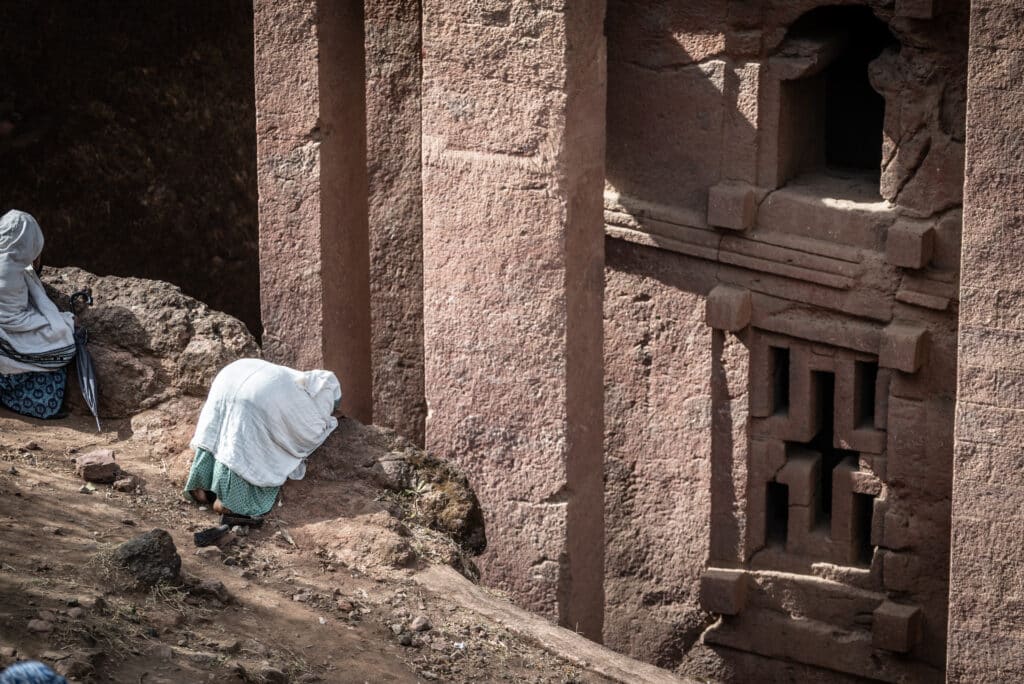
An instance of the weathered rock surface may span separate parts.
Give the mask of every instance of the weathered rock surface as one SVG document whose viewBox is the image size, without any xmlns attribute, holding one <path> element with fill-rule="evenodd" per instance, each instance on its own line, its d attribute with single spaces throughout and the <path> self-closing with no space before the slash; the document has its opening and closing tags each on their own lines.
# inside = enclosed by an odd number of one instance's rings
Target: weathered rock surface
<svg viewBox="0 0 1024 684">
<path fill-rule="evenodd" d="M 128 417 L 171 400 L 189 397 L 199 399 L 204 397 L 218 369 L 239 358 L 260 356 L 256 341 L 241 322 L 186 295 L 176 286 L 158 281 L 110 276 L 100 277 L 76 268 L 44 270 L 43 279 L 54 299 L 62 309 L 69 309 L 71 293 L 87 288 L 92 290 L 94 305 L 81 311 L 77 321 L 89 331 L 89 347 L 98 375 L 101 417 L 112 418 Z M 73 379 L 69 384 L 68 404 L 76 413 L 87 410 Z"/>
<path fill-rule="evenodd" d="M 155 529 L 124 542 L 114 549 L 110 556 L 111 560 L 133 578 L 137 588 L 149 588 L 161 582 L 175 582 L 180 576 L 181 560 L 170 534 L 163 529 Z"/>
</svg>

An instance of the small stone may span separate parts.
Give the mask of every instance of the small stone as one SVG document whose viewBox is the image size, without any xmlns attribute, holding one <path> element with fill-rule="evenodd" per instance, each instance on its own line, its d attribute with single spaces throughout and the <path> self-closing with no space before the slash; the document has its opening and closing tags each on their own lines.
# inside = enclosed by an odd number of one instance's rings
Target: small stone
<svg viewBox="0 0 1024 684">
<path fill-rule="evenodd" d="M 288 684 L 289 680 L 288 675 L 279 669 L 267 665 L 262 668 L 259 673 L 262 682 L 269 684 Z"/>
<path fill-rule="evenodd" d="M 241 642 L 236 639 L 216 644 L 217 649 L 222 652 L 230 654 L 236 654 L 240 652 L 241 648 Z"/>
<path fill-rule="evenodd" d="M 352 612 L 355 608 L 354 604 L 349 600 L 344 598 L 340 598 L 342 599 L 338 599 L 337 604 L 338 609 L 344 612 Z"/>
<path fill-rule="evenodd" d="M 401 624 L 394 623 L 396 624 L 390 624 L 390 628 L 394 635 L 397 636 L 403 632 L 403 628 Z"/>
<path fill-rule="evenodd" d="M 88 482 L 105 483 L 111 483 L 119 478 L 121 471 L 114 458 L 114 452 L 108 448 L 90 452 L 76 458 L 76 474 Z"/>
<path fill-rule="evenodd" d="M 38 614 L 38 619 L 44 621 L 53 623 L 56 619 L 56 615 L 52 611 L 46 610 L 41 610 Z"/>
<path fill-rule="evenodd" d="M 140 587 L 150 587 L 160 582 L 169 582 L 179 579 L 181 560 L 170 534 L 164 530 L 155 529 L 149 532 L 135 537 L 121 544 L 112 553 L 113 560 L 132 574 Z"/>
<path fill-rule="evenodd" d="M 196 550 L 195 555 L 199 556 L 206 559 L 221 558 L 223 554 L 222 550 L 217 545 L 211 545 L 209 546 L 201 547 Z"/>
<path fill-rule="evenodd" d="M 248 535 L 248 527 L 236 525 L 231 528 L 231 533 L 239 537 L 244 537 Z"/>
<path fill-rule="evenodd" d="M 208 511 L 209 510 L 207 506 L 199 506 L 198 510 L 202 512 Z"/>
<path fill-rule="evenodd" d="M 44 620 L 34 619 L 29 621 L 27 627 L 28 631 L 35 633 L 50 633 L 53 629 L 53 624 Z"/>
<path fill-rule="evenodd" d="M 131 492 L 135 490 L 136 486 L 136 480 L 134 476 L 128 476 L 115 480 L 112 486 L 114 490 L 122 492 Z"/>
<path fill-rule="evenodd" d="M 55 671 L 59 674 L 74 680 L 85 679 L 94 673 L 94 667 L 90 659 L 84 656 L 76 654 L 70 657 L 62 659 L 56 662 L 54 666 Z"/>
<path fill-rule="evenodd" d="M 410 629 L 417 632 L 423 632 L 428 631 L 432 628 L 432 624 L 430 623 L 429 619 L 424 616 L 417 616 L 410 625 Z"/>
<path fill-rule="evenodd" d="M 85 494 L 92 494 L 95 489 L 87 484 L 80 487 L 79 492 Z"/>
<path fill-rule="evenodd" d="M 203 596 L 211 598 L 221 602 L 226 603 L 230 601 L 230 595 L 225 586 L 220 580 L 203 580 L 196 586 L 191 589 L 191 593 L 198 596 Z"/>
<path fill-rule="evenodd" d="M 0 648 L 0 657 L 8 659 L 14 659 L 17 655 L 17 651 L 14 647 L 5 646 Z"/>
<path fill-rule="evenodd" d="M 45 526 L 43 529 L 44 532 L 57 536 L 63 536 L 64 532 L 63 528 L 59 527 L 51 526 Z"/>
<path fill-rule="evenodd" d="M 174 655 L 174 650 L 170 645 L 164 644 L 157 644 L 150 653 L 157 659 L 165 661 L 169 661 L 173 659 Z"/>
<path fill-rule="evenodd" d="M 326 618 L 325 618 L 321 616 L 317 618 L 320 625 L 325 625 L 327 622 Z"/>
<path fill-rule="evenodd" d="M 124 519 L 120 521 L 123 525 L 132 527 L 136 526 L 136 522 L 134 520 L 130 519 Z"/>
<path fill-rule="evenodd" d="M 85 610 L 80 607 L 72 607 L 67 612 L 68 617 L 75 620 L 80 619 L 85 615 Z"/>
<path fill-rule="evenodd" d="M 409 647 L 413 645 L 413 640 L 411 635 L 407 633 L 404 633 L 400 635 L 398 640 L 400 645 L 404 646 Z"/>
<path fill-rule="evenodd" d="M 19 472 L 15 466 L 12 466 L 8 469 L 8 473 L 12 475 L 19 475 Z"/>
<path fill-rule="evenodd" d="M 22 447 L 23 450 L 30 451 L 34 451 L 40 449 L 39 445 L 34 441 L 30 441 L 25 443 Z"/>
</svg>

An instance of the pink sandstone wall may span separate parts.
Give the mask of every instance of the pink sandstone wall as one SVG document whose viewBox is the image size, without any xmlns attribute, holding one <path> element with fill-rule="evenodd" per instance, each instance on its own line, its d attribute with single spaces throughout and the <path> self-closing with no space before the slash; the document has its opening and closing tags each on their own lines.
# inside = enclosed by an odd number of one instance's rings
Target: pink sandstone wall
<svg viewBox="0 0 1024 684">
<path fill-rule="evenodd" d="M 367 162 L 369 179 L 370 288 L 372 328 L 373 408 L 375 424 L 392 428 L 422 446 L 426 413 L 423 378 L 423 274 L 420 89 L 421 69 L 420 6 L 419 0 L 374 0 L 365 4 L 367 140 Z"/>
<path fill-rule="evenodd" d="M 605 211 L 608 250 L 606 305 L 606 641 L 619 649 L 692 675 L 731 681 L 939 680 L 944 667 L 960 227 L 967 2 L 872 4 L 873 12 L 839 15 L 833 27 L 876 26 L 895 47 L 864 68 L 872 89 L 884 98 L 884 116 L 873 139 L 882 159 L 880 173 L 849 174 L 820 166 L 793 173 L 802 148 L 827 145 L 809 135 L 823 91 L 796 81 L 814 78 L 832 43 L 796 42 L 786 31 L 817 2 L 645 3 L 614 0 L 608 6 L 609 89 Z M 769 507 L 780 489 L 786 493 L 781 534 Z M 709 423 L 700 424 L 690 411 L 708 400 Z M 749 393 L 736 388 L 736 377 L 745 378 Z M 725 349 L 731 362 L 714 365 Z"/>
<path fill-rule="evenodd" d="M 952 682 L 1019 681 L 1024 677 L 1024 641 L 1022 605 L 1024 598 L 1024 492 L 1021 456 L 1024 408 L 1022 348 L 1024 287 L 1021 283 L 1021 248 L 1024 237 L 1024 136 L 1024 11 L 1018 1 L 978 0 L 972 3 L 967 128 L 967 175 L 965 198 L 959 350 L 960 364 L 956 427 L 948 676 Z"/>
<path fill-rule="evenodd" d="M 714 283 L 713 273 L 696 261 L 610 239 L 607 245 L 607 278 L 605 298 L 606 516 L 605 642 L 609 647 L 666 667 L 674 667 L 707 627 L 707 616 L 698 603 L 700 576 L 709 552 L 711 516 L 711 450 L 724 441 L 714 436 L 713 394 L 729 384 L 723 374 L 716 374 L 714 332 L 704 324 L 705 295 Z M 730 335 L 727 366 L 740 401 L 746 393 L 745 349 Z M 744 415 L 739 415 L 739 428 L 745 427 Z"/>
<path fill-rule="evenodd" d="M 510 591 L 517 602 L 600 640 L 603 611 L 601 316 L 603 249 L 600 214 L 604 153 L 604 62 L 603 13 L 598 3 L 543 3 L 543 11 L 527 0 L 486 3 L 457 3 L 429 0 L 423 6 L 423 70 L 424 310 L 426 346 L 427 446 L 441 456 L 455 460 L 468 473 L 486 514 L 488 549 L 481 562 L 484 582 Z"/>
<path fill-rule="evenodd" d="M 265 349 L 268 359 L 301 368 L 325 367 L 338 373 L 344 392 L 342 406 L 346 414 L 366 422 L 372 421 L 369 276 L 363 18 L 361 6 L 345 3 L 256 0 L 254 7 L 258 177 L 260 192 L 260 229 L 261 291 Z"/>
</svg>

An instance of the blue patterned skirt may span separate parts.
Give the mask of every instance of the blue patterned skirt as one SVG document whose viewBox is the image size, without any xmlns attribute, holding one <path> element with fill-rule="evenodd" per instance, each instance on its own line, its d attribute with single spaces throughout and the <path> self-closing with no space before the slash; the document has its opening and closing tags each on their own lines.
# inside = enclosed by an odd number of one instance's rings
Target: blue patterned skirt
<svg viewBox="0 0 1024 684">
<path fill-rule="evenodd" d="M 65 367 L 55 371 L 5 375 L 0 374 L 0 404 L 13 411 L 26 416 L 43 419 L 50 418 L 60 413 L 66 387 L 67 373 Z"/>
</svg>

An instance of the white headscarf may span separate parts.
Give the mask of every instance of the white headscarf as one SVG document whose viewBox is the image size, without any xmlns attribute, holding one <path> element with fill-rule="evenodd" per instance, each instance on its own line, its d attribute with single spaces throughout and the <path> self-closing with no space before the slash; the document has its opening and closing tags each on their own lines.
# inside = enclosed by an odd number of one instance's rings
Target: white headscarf
<svg viewBox="0 0 1024 684">
<path fill-rule="evenodd" d="M 335 374 L 324 370 L 302 372 L 257 359 L 243 359 L 231 363 L 219 372 L 213 382 L 206 402 L 202 410 L 191 446 L 209 451 L 220 462 L 249 483 L 261 487 L 281 486 L 287 479 L 302 479 L 305 474 L 305 460 L 339 424 L 332 414 L 341 396 L 341 388 Z"/>
<path fill-rule="evenodd" d="M 67 364 L 74 355 L 74 319 L 71 313 L 61 313 L 47 295 L 31 264 L 41 254 L 44 243 L 42 231 L 34 218 L 25 212 L 12 210 L 0 217 L 0 373 L 7 374 L 52 370 Z"/>
</svg>

